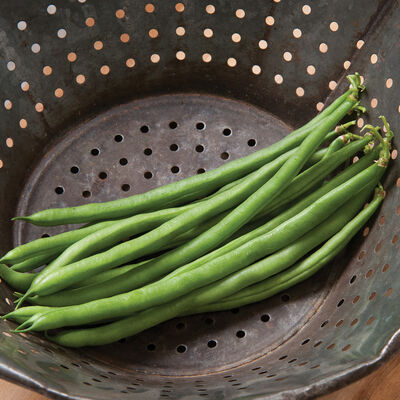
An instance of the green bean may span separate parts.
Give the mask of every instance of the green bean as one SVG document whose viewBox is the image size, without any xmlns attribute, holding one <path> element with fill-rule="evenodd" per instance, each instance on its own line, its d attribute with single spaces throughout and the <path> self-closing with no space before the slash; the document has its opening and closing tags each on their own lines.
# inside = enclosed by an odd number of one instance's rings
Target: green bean
<svg viewBox="0 0 400 400">
<path fill-rule="evenodd" d="M 28 243 L 19 246 L 11 250 L 0 259 L 0 262 L 15 264 L 26 260 L 30 258 L 47 252 L 52 250 L 61 252 L 72 244 L 92 233 L 109 226 L 113 225 L 116 221 L 106 221 L 94 224 L 71 231 L 66 232 L 53 236 L 37 239 Z"/>
<path fill-rule="evenodd" d="M 24 273 L 15 271 L 8 267 L 4 264 L 0 263 L 0 278 L 4 279 L 10 286 L 19 291 L 27 291 L 30 286 L 33 280 L 34 276 L 31 274 Z"/>
<path fill-rule="evenodd" d="M 230 196 L 223 193 L 207 201 L 197 204 L 196 209 L 190 209 L 153 230 L 131 241 L 116 246 L 107 252 L 100 253 L 68 265 L 61 269 L 50 273 L 41 279 L 40 275 L 33 281 L 30 288 L 26 293 L 24 298 L 35 295 L 44 295 L 54 293 L 92 275 L 157 250 L 173 237 L 204 220 L 222 212 L 242 202 L 220 222 L 192 241 L 191 252 L 192 259 L 197 257 L 216 247 L 220 243 L 229 237 L 256 214 L 261 206 L 265 206 L 284 189 L 298 173 L 306 161 L 323 140 L 327 132 L 351 110 L 357 100 L 358 90 L 353 88 L 353 93 L 330 115 L 304 140 L 297 151 L 284 164 L 273 177 L 263 184 L 271 175 L 266 178 L 265 170 L 270 173 L 270 166 L 277 162 L 279 158 L 273 162 L 259 169 L 258 176 L 232 188 L 229 192 Z"/>
<path fill-rule="evenodd" d="M 61 251 L 56 249 L 57 250 L 50 250 L 46 252 L 40 254 L 27 259 L 21 262 L 12 265 L 11 268 L 12 270 L 20 272 L 28 272 L 33 270 L 49 262 L 55 258 L 59 255 Z"/>
<path fill-rule="evenodd" d="M 40 312 L 50 311 L 53 307 L 37 306 L 26 306 L 28 307 L 24 307 L 14 310 L 7 314 L 0 317 L 0 319 L 7 319 L 12 320 L 18 323 L 22 323 L 24 322 L 37 313 Z"/>
<path fill-rule="evenodd" d="M 180 205 L 197 199 L 211 193 L 218 188 L 255 170 L 296 146 L 322 121 L 338 108 L 355 89 L 351 89 L 340 97 L 312 120 L 301 128 L 293 132 L 278 142 L 248 156 L 226 163 L 218 168 L 195 176 L 154 189 L 146 193 L 140 194 L 117 200 L 101 203 L 95 203 L 74 207 L 49 209 L 41 211 L 29 216 L 21 216 L 13 219 L 22 220 L 41 226 L 50 226 L 69 223 L 81 223 L 99 220 L 120 218 L 140 213 L 164 208 L 167 203 L 169 207 Z M 350 76 L 348 80 L 353 80 L 353 87 L 359 87 L 359 76 Z"/>
<path fill-rule="evenodd" d="M 191 310 L 194 313 L 198 313 L 227 310 L 263 300 L 272 296 L 294 285 L 303 281 L 311 276 L 335 257 L 348 243 L 352 238 L 365 224 L 376 211 L 384 198 L 384 192 L 379 188 L 375 193 L 374 199 L 351 221 L 336 234 L 326 242 L 323 246 L 310 256 L 294 265 L 290 268 L 260 282 L 244 289 L 234 294 L 215 303 L 204 305 Z"/>
<path fill-rule="evenodd" d="M 102 319 L 122 317 L 163 303 L 184 295 L 191 291 L 214 282 L 241 269 L 296 240 L 325 219 L 358 192 L 370 184 L 375 184 L 381 177 L 386 168 L 382 163 L 382 155 L 379 162 L 374 164 L 321 198 L 297 215 L 268 233 L 250 241 L 223 256 L 218 257 L 194 269 L 173 277 L 167 277 L 142 288 L 106 299 L 97 300 L 77 306 L 63 307 L 47 313 L 35 315 L 18 328 L 18 331 L 43 330 L 67 326 L 74 326 L 89 322 L 94 322 Z"/>
<path fill-rule="evenodd" d="M 86 346 L 105 345 L 136 334 L 167 320 L 183 314 L 188 314 L 218 309 L 218 302 L 205 306 L 203 302 L 209 301 L 212 296 L 219 298 L 220 293 L 214 289 L 222 283 L 218 283 L 198 289 L 174 301 L 141 312 L 109 324 L 98 327 L 69 330 L 59 332 L 54 335 L 47 335 L 48 339 L 60 345 L 76 348 Z M 303 271 L 309 271 L 321 266 L 322 260 L 332 254 L 336 248 L 344 245 L 350 240 L 349 235 L 353 236 L 369 218 L 378 206 L 377 201 L 373 200 L 367 208 L 345 225 L 355 212 L 360 204 L 356 202 L 351 202 L 336 213 L 335 217 L 330 219 L 329 223 L 320 225 L 312 231 L 322 234 L 326 237 L 335 234 L 332 238 L 313 254 L 291 268 L 287 274 L 288 279 L 284 279 L 285 271 L 255 285 L 266 285 L 266 283 L 275 281 L 276 285 L 270 284 L 266 286 L 266 296 L 270 295 L 269 290 L 274 293 L 275 289 L 288 287 L 288 283 L 293 284 L 297 282 L 294 271 L 302 273 L 301 279 L 304 275 Z M 281 251 L 287 256 L 288 249 L 297 244 L 296 242 Z M 267 266 L 270 262 L 270 256 L 263 261 Z M 319 237 L 316 233 L 312 237 Z"/>
</svg>

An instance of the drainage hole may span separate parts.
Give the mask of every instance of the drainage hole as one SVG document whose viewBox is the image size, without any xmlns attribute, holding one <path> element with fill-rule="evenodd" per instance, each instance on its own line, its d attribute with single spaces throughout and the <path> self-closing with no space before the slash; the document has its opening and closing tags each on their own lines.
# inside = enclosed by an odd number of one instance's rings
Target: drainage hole
<svg viewBox="0 0 400 400">
<path fill-rule="evenodd" d="M 196 129 L 199 130 L 204 130 L 205 128 L 205 123 L 201 122 L 198 122 L 196 125 Z"/>
<path fill-rule="evenodd" d="M 122 190 L 126 192 L 130 190 L 130 185 L 128 184 L 123 184 L 121 187 Z"/>
<path fill-rule="evenodd" d="M 220 159 L 227 160 L 229 157 L 229 153 L 227 152 L 223 152 L 224 153 L 221 153 L 220 157 L 222 158 Z"/>
<path fill-rule="evenodd" d="M 245 331 L 241 330 L 240 330 L 236 332 L 236 336 L 239 338 L 241 338 L 245 337 Z"/>
<path fill-rule="evenodd" d="M 94 148 L 91 150 L 91 154 L 94 156 L 98 156 L 100 154 L 100 150 L 98 148 Z"/>
<path fill-rule="evenodd" d="M 116 134 L 114 138 L 115 142 L 119 142 L 118 143 L 123 141 L 124 137 L 122 135 L 118 134 L 117 136 Z"/>
<path fill-rule="evenodd" d="M 91 196 L 91 192 L 86 190 L 87 191 L 84 191 L 82 192 L 82 196 L 85 198 L 89 198 Z"/>
<path fill-rule="evenodd" d="M 144 151 L 144 154 L 148 156 L 152 154 L 152 149 L 148 148 L 147 147 Z"/>
<path fill-rule="evenodd" d="M 197 145 L 195 149 L 197 153 L 198 151 L 199 153 L 204 151 L 204 146 L 202 145 Z"/>
<path fill-rule="evenodd" d="M 71 172 L 71 173 L 75 174 L 79 173 L 79 167 L 75 166 L 72 166 L 70 170 Z"/>
<path fill-rule="evenodd" d="M 151 179 L 153 176 L 152 172 L 148 171 L 147 170 L 144 174 L 144 177 L 147 179 Z"/>
<path fill-rule="evenodd" d="M 200 168 L 197 170 L 197 174 L 201 174 L 206 172 L 204 168 Z"/>
<path fill-rule="evenodd" d="M 55 193 L 59 195 L 63 194 L 64 192 L 64 188 L 60 186 L 55 188 Z"/>
<path fill-rule="evenodd" d="M 171 172 L 174 173 L 178 173 L 180 170 L 178 166 L 174 166 L 171 168 Z"/>
<path fill-rule="evenodd" d="M 147 346 L 147 350 L 150 351 L 154 351 L 156 349 L 156 345 L 154 344 L 148 344 Z"/>
<path fill-rule="evenodd" d="M 268 322 L 270 320 L 270 316 L 267 314 L 263 314 L 260 318 L 262 322 Z"/>
<path fill-rule="evenodd" d="M 119 161 L 120 165 L 124 166 L 128 164 L 128 160 L 125 158 L 121 158 Z"/>
<path fill-rule="evenodd" d="M 140 127 L 140 131 L 143 133 L 145 133 L 149 132 L 150 128 L 148 127 L 150 126 L 144 125 Z"/>
<path fill-rule="evenodd" d="M 254 147 L 256 144 L 256 140 L 254 139 L 249 139 L 247 143 L 249 147 Z"/>
<path fill-rule="evenodd" d="M 285 294 L 281 296 L 281 300 L 284 302 L 288 302 L 290 300 L 290 296 L 287 294 Z"/>
<path fill-rule="evenodd" d="M 103 171 L 99 173 L 99 178 L 103 180 L 107 178 L 107 176 L 108 176 L 106 172 Z"/>
<path fill-rule="evenodd" d="M 177 151 L 178 149 L 178 145 L 176 144 L 171 144 L 170 146 L 170 150 L 173 151 Z"/>
<path fill-rule="evenodd" d="M 210 340 L 209 342 L 208 340 L 207 346 L 210 348 L 215 348 L 217 346 L 217 342 L 214 340 Z"/>
<path fill-rule="evenodd" d="M 176 349 L 178 353 L 182 353 L 186 352 L 187 348 L 187 346 L 185 345 L 178 345 Z"/>
<path fill-rule="evenodd" d="M 172 129 L 176 129 L 178 125 L 177 122 L 173 121 L 172 120 L 169 124 L 169 128 Z"/>
<path fill-rule="evenodd" d="M 226 137 L 231 136 L 232 132 L 233 131 L 229 128 L 225 128 L 224 130 L 223 128 L 223 135 L 226 136 Z"/>
</svg>

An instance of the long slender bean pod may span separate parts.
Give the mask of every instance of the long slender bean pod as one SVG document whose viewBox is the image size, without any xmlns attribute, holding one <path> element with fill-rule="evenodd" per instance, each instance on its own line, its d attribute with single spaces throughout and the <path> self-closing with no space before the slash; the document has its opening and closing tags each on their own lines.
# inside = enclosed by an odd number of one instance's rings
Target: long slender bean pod
<svg viewBox="0 0 400 400">
<path fill-rule="evenodd" d="M 62 250 L 53 249 L 43 253 L 39 254 L 27 259 L 23 261 L 12 265 L 11 268 L 12 270 L 20 272 L 28 272 L 33 270 L 41 266 L 50 262 L 60 254 Z"/>
<path fill-rule="evenodd" d="M 8 267 L 4 264 L 0 263 L 0 277 L 9 284 L 12 288 L 16 290 L 25 292 L 30 286 L 34 278 L 35 277 L 30 274 L 15 271 Z"/>
<path fill-rule="evenodd" d="M 7 314 L 0 317 L 0 319 L 7 319 L 12 320 L 18 323 L 22 323 L 24 322 L 34 315 L 39 312 L 44 312 L 49 311 L 53 308 L 51 307 L 39 306 L 26 306 L 28 307 L 24 307 L 14 310 Z"/>
<path fill-rule="evenodd" d="M 178 236 L 193 228 L 203 221 L 217 215 L 242 201 L 261 186 L 276 172 L 287 158 L 286 154 L 279 157 L 272 162 L 262 167 L 246 180 L 229 190 L 230 197 L 225 193 L 221 193 L 213 198 L 203 202 L 197 203 L 195 208 L 192 208 L 172 219 L 146 234 L 118 245 L 107 251 L 74 262 L 73 257 L 79 258 L 90 250 L 87 245 L 83 248 L 79 242 L 73 245 L 74 249 L 69 248 L 42 272 L 32 283 L 29 293 L 26 293 L 26 297 L 37 294 L 44 295 L 52 293 L 41 293 L 37 291 L 44 283 L 45 287 L 52 279 L 63 287 L 56 288 L 54 292 L 65 287 L 70 286 L 61 275 L 70 274 L 69 270 L 74 269 L 86 275 L 75 279 L 71 284 L 78 282 L 95 274 L 122 264 L 131 260 L 161 249 Z M 97 242 L 93 240 L 88 243 L 97 247 Z M 73 264 L 65 265 L 68 260 Z M 159 211 L 153 212 L 158 216 Z M 143 214 L 131 218 L 135 219 Z M 57 267 L 64 266 L 62 270 Z"/>
<path fill-rule="evenodd" d="M 72 244 L 92 233 L 109 226 L 113 225 L 116 221 L 104 221 L 74 230 L 66 232 L 53 236 L 37 239 L 28 243 L 19 246 L 11 250 L 0 259 L 0 262 L 15 264 L 30 258 L 52 250 L 61 252 Z"/>
</svg>

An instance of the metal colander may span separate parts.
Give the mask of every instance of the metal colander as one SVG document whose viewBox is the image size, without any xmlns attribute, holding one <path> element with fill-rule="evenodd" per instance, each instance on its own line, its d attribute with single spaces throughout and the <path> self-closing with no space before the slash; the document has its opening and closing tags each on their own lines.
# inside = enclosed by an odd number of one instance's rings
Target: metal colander
<svg viewBox="0 0 400 400">
<path fill-rule="evenodd" d="M 399 2 L 395 0 L 303 0 L 204 0 L 176 2 L 168 0 L 103 0 L 16 0 L 0 2 L 1 101 L 0 108 L 0 246 L 1 254 L 20 243 L 69 229 L 73 226 L 46 228 L 10 222 L 12 216 L 31 213 L 40 209 L 116 199 L 207 170 L 271 144 L 315 115 L 325 104 L 347 88 L 346 73 L 360 71 L 368 87 L 361 99 L 371 111 L 357 121 L 360 128 L 367 122 L 377 123 L 377 115 L 384 114 L 400 135 Z M 400 314 L 396 308 L 400 301 L 399 256 L 400 174 L 398 162 L 393 161 L 383 183 L 388 193 L 381 210 L 337 259 L 311 279 L 269 300 L 234 310 L 175 319 L 114 345 L 78 350 L 64 349 L 45 340 L 41 334 L 12 334 L 15 323 L 0 321 L 0 375 L 8 379 L 58 399 L 257 399 L 304 399 L 325 393 L 365 375 L 394 352 L 399 343 Z M 12 290 L 0 283 L 1 314 L 12 310 Z"/>
</svg>

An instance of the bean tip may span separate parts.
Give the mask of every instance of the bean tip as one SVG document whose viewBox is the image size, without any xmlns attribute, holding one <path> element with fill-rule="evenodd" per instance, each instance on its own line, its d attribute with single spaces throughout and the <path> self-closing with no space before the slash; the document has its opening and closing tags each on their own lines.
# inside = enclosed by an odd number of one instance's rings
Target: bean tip
<svg viewBox="0 0 400 400">
<path fill-rule="evenodd" d="M 27 217 L 21 216 L 17 216 L 12 218 L 11 217 L 11 221 L 27 221 L 30 219 Z"/>
</svg>

